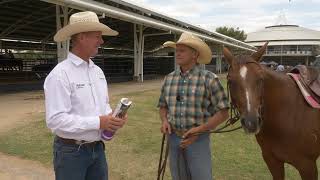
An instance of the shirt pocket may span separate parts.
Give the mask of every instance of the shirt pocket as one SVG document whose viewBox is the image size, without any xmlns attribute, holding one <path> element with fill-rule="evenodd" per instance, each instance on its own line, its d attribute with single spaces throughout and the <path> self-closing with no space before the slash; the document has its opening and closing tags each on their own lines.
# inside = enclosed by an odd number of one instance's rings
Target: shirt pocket
<svg viewBox="0 0 320 180">
<path fill-rule="evenodd" d="M 190 106 L 192 106 L 198 109 L 199 108 L 201 108 L 203 101 L 205 93 L 205 87 L 203 86 L 198 86 L 196 87 L 192 87 L 189 89 L 188 96 L 191 96 L 187 98 L 188 100 L 189 107 Z"/>
<path fill-rule="evenodd" d="M 108 90 L 107 87 L 107 83 L 106 79 L 104 75 L 99 73 L 100 74 L 97 74 L 95 81 L 94 79 L 95 85 L 94 89 L 96 92 L 98 97 L 101 98 L 105 99 L 107 98 L 107 94 Z"/>
<path fill-rule="evenodd" d="M 92 79 L 95 83 L 97 85 L 102 86 L 106 86 L 107 83 L 106 78 L 103 72 L 98 72 L 96 73 L 95 74 L 93 79 Z M 101 88 L 100 86 L 99 88 Z"/>
</svg>

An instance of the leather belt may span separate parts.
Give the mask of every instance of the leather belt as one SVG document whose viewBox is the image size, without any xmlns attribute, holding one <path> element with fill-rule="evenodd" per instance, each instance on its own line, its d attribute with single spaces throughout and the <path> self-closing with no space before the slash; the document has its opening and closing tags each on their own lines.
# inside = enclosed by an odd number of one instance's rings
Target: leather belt
<svg viewBox="0 0 320 180">
<path fill-rule="evenodd" d="M 57 140 L 65 144 L 74 145 L 78 145 L 87 146 L 94 147 L 96 144 L 103 143 L 102 141 L 98 141 L 90 142 L 82 140 L 80 140 L 68 139 L 57 136 L 56 135 Z"/>
<path fill-rule="evenodd" d="M 173 129 L 173 134 L 174 132 L 177 136 L 182 137 L 187 131 L 188 130 L 183 130 Z"/>
</svg>

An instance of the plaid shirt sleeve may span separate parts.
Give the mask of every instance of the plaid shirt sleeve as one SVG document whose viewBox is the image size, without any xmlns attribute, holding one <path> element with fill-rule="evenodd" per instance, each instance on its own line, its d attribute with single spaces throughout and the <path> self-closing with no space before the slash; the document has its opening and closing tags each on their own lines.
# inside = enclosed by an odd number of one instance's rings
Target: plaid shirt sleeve
<svg viewBox="0 0 320 180">
<path fill-rule="evenodd" d="M 211 82 L 210 84 L 211 94 L 211 102 L 213 105 L 214 109 L 214 113 L 215 113 L 221 110 L 226 108 L 230 108 L 230 107 L 227 96 L 221 83 L 219 79 L 218 78 L 214 78 Z"/>
<path fill-rule="evenodd" d="M 163 82 L 162 89 L 161 87 L 161 92 L 158 103 L 157 107 L 167 107 L 167 103 L 165 99 L 164 88 L 165 90 L 166 82 L 166 76 Z"/>
</svg>

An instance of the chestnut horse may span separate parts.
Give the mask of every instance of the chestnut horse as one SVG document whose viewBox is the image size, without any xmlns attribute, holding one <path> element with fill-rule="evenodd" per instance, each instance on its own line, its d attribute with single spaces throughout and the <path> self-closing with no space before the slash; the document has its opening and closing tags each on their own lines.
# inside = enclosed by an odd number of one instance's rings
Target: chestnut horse
<svg viewBox="0 0 320 180">
<path fill-rule="evenodd" d="M 316 161 L 320 153 L 320 109 L 314 109 L 308 105 L 296 84 L 289 76 L 283 73 L 278 73 L 260 65 L 259 62 L 267 47 L 267 43 L 255 53 L 250 56 L 240 56 L 234 57 L 228 49 L 224 48 L 224 56 L 227 62 L 230 66 L 228 73 L 228 83 L 232 102 L 241 114 L 241 124 L 245 132 L 255 135 L 262 152 L 262 156 L 272 175 L 274 180 L 283 180 L 285 175 L 284 170 L 284 163 L 290 164 L 298 170 L 303 180 L 317 180 L 318 174 Z"/>
</svg>

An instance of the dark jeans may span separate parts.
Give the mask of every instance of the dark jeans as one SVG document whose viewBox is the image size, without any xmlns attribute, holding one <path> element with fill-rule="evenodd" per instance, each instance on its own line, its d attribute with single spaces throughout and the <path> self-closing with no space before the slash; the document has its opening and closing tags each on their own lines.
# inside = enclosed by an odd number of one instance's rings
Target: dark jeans
<svg viewBox="0 0 320 180">
<path fill-rule="evenodd" d="M 213 180 L 212 171 L 211 153 L 210 146 L 210 138 L 209 134 L 201 134 L 197 140 L 186 148 L 186 156 L 188 164 L 188 168 L 191 174 L 192 180 Z M 172 180 L 178 180 L 182 179 L 183 180 L 187 179 L 186 174 L 186 166 L 185 162 L 181 153 L 179 150 L 179 146 L 182 139 L 173 132 L 169 137 L 169 148 L 170 168 Z M 180 175 L 178 174 L 180 170 Z"/>
<path fill-rule="evenodd" d="M 55 138 L 53 148 L 53 154 L 54 156 L 53 161 L 56 180 L 108 180 L 108 175 L 107 164 L 104 149 L 105 151 L 105 147 L 102 141 L 96 144 L 92 146 L 81 145 L 79 148 L 79 145 L 66 144 Z"/>
</svg>

